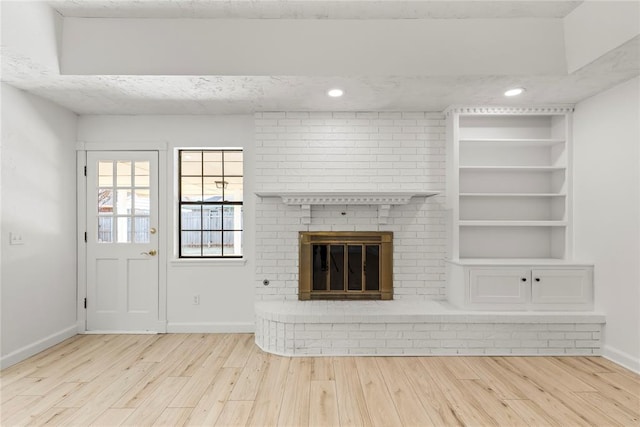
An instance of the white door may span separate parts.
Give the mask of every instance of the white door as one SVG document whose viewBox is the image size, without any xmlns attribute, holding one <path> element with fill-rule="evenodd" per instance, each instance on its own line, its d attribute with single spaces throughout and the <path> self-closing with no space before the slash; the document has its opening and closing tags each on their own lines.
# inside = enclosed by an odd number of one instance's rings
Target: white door
<svg viewBox="0 0 640 427">
<path fill-rule="evenodd" d="M 470 269 L 470 292 L 469 299 L 471 303 L 504 304 L 525 304 L 528 300 L 530 273 L 529 269 L 507 268 L 504 269 L 497 268 L 493 269 Z"/>
<path fill-rule="evenodd" d="M 87 219 L 87 293 L 86 310 L 88 331 L 111 331 L 115 332 L 156 331 L 158 327 L 158 233 L 158 153 L 153 151 L 103 151 L 87 153 Z"/>
</svg>

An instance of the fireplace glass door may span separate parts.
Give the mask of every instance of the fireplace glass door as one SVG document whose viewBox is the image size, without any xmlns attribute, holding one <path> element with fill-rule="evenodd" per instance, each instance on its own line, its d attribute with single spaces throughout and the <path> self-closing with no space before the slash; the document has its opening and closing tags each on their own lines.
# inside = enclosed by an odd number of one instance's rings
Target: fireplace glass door
<svg viewBox="0 0 640 427">
<path fill-rule="evenodd" d="M 300 274 L 299 299 L 392 299 L 392 233 L 388 232 L 300 232 Z"/>
<path fill-rule="evenodd" d="M 312 282 L 314 291 L 362 292 L 369 291 L 380 291 L 380 267 L 380 244 L 313 244 L 312 249 Z"/>
</svg>

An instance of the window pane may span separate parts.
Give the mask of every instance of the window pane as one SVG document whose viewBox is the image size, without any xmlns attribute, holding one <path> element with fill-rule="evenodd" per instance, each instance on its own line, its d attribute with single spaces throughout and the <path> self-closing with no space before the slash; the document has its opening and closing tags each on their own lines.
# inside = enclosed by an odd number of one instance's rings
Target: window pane
<svg viewBox="0 0 640 427">
<path fill-rule="evenodd" d="M 201 222 L 202 206 L 182 206 L 181 213 L 181 224 L 182 230 L 201 230 Z"/>
<path fill-rule="evenodd" d="M 114 203 L 113 190 L 111 189 L 98 189 L 98 213 L 101 215 L 111 215 L 113 212 L 113 201 Z"/>
<path fill-rule="evenodd" d="M 225 177 L 226 184 L 224 192 L 224 201 L 243 201 L 243 177 Z"/>
<path fill-rule="evenodd" d="M 242 255 L 242 231 L 233 231 L 229 232 L 225 231 L 222 233 L 223 237 L 223 242 L 224 246 L 223 250 L 225 256 L 238 256 Z"/>
<path fill-rule="evenodd" d="M 117 187 L 126 187 L 131 186 L 131 166 L 132 166 L 130 161 L 117 161 Z"/>
<path fill-rule="evenodd" d="M 243 207 L 240 205 L 226 205 L 223 210 L 224 214 L 224 219 L 223 228 L 226 230 L 242 230 L 243 226 L 242 221 L 243 221 L 242 210 Z"/>
<path fill-rule="evenodd" d="M 136 189 L 134 195 L 134 211 L 136 215 L 150 215 L 150 209 L 149 211 L 150 203 L 150 190 L 146 189 Z"/>
<path fill-rule="evenodd" d="M 224 159 L 224 176 L 230 176 L 234 175 L 237 176 L 243 176 L 243 152 L 225 152 Z"/>
<path fill-rule="evenodd" d="M 242 151 L 210 150 L 180 152 L 181 172 L 180 182 L 181 196 L 181 233 L 198 230 L 201 234 L 197 238 L 197 246 L 201 254 L 197 254 L 194 245 L 195 235 L 180 235 L 190 238 L 181 245 L 181 256 L 240 256 L 242 252 L 242 243 L 243 211 L 241 206 L 221 204 L 225 200 L 242 203 L 243 195 L 242 163 Z M 198 206 L 191 206 L 198 202 Z"/>
<path fill-rule="evenodd" d="M 223 187 L 228 184 L 225 182 L 221 176 L 219 177 L 203 177 L 204 184 L 203 193 L 203 201 L 218 201 L 222 200 L 222 195 Z"/>
<path fill-rule="evenodd" d="M 330 271 L 330 290 L 336 290 L 343 291 L 345 287 L 344 286 L 344 245 L 330 245 L 330 257 L 329 261 Z"/>
<path fill-rule="evenodd" d="M 135 229 L 134 236 L 134 243 L 150 243 L 150 235 L 149 231 L 150 227 L 150 217 L 135 217 L 134 220 L 135 221 L 134 228 Z"/>
<path fill-rule="evenodd" d="M 181 256 L 201 256 L 201 231 L 183 231 L 181 234 Z"/>
<path fill-rule="evenodd" d="M 182 201 L 202 201 L 202 183 L 201 178 L 188 178 L 182 178 L 181 183 L 181 197 Z"/>
<path fill-rule="evenodd" d="M 109 216 L 110 217 L 98 217 L 98 237 L 97 239 L 98 243 L 113 243 L 113 217 Z"/>
<path fill-rule="evenodd" d="M 201 159 L 202 155 L 201 152 L 196 152 L 182 151 L 181 154 L 181 175 L 184 176 L 191 175 L 200 176 L 202 173 L 202 164 Z"/>
<path fill-rule="evenodd" d="M 223 176 L 222 165 L 222 152 L 203 152 L 204 164 L 204 175 L 215 176 Z"/>
<path fill-rule="evenodd" d="M 129 190 L 117 190 L 116 207 L 116 215 L 127 215 L 131 213 L 132 204 L 131 191 Z"/>
<path fill-rule="evenodd" d="M 380 246 L 376 245 L 366 245 L 365 278 L 365 289 L 369 291 L 378 291 L 379 289 L 380 256 Z"/>
<path fill-rule="evenodd" d="M 222 206 L 218 205 L 213 206 L 203 206 L 203 219 L 202 230 L 222 230 Z"/>
<path fill-rule="evenodd" d="M 117 239 L 117 243 L 130 243 L 132 240 L 132 217 L 116 217 L 116 225 Z"/>
<path fill-rule="evenodd" d="M 222 232 L 218 231 L 203 232 L 203 256 L 218 256 L 222 255 Z"/>
<path fill-rule="evenodd" d="M 113 161 L 98 161 L 98 185 L 102 187 L 108 187 L 113 186 Z"/>
<path fill-rule="evenodd" d="M 313 290 L 327 290 L 327 283 L 329 272 L 329 268 L 328 245 L 312 245 L 312 272 L 313 270 L 312 284 Z"/>
<path fill-rule="evenodd" d="M 348 290 L 353 291 L 358 291 L 362 290 L 362 263 L 363 259 L 362 254 L 362 246 L 348 245 Z"/>
<path fill-rule="evenodd" d="M 135 187 L 149 187 L 149 161 L 139 161 L 135 163 L 134 169 L 135 171 Z"/>
</svg>

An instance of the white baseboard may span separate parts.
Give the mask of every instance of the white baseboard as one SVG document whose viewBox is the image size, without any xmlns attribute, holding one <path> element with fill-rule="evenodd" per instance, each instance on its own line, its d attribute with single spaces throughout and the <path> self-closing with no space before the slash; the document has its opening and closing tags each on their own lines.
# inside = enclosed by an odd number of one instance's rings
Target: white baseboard
<svg viewBox="0 0 640 427">
<path fill-rule="evenodd" d="M 251 333 L 255 332 L 255 323 L 234 322 L 214 323 L 205 322 L 197 323 L 176 322 L 176 323 L 168 322 L 167 327 L 167 332 L 170 333 Z"/>
<path fill-rule="evenodd" d="M 634 357 L 626 353 L 605 345 L 603 349 L 603 353 L 602 356 L 609 360 L 626 368 L 636 373 L 640 374 L 640 359 Z"/>
<path fill-rule="evenodd" d="M 12 352 L 0 358 L 0 369 L 4 369 L 28 358 L 61 342 L 71 337 L 75 336 L 78 332 L 78 326 L 75 324 L 62 330 Z"/>
</svg>

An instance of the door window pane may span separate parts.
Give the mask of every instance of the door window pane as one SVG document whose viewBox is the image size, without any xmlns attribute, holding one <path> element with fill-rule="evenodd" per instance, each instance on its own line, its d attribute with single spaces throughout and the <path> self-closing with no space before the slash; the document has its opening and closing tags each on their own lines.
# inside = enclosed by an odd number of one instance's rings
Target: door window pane
<svg viewBox="0 0 640 427">
<path fill-rule="evenodd" d="M 113 243 L 113 217 L 98 217 L 98 240 L 97 238 L 98 243 Z"/>
<path fill-rule="evenodd" d="M 147 216 L 143 217 L 134 217 L 134 243 L 150 243 L 150 218 Z"/>
<path fill-rule="evenodd" d="M 131 169 L 132 163 L 129 161 L 117 161 L 117 187 L 131 187 Z"/>
<path fill-rule="evenodd" d="M 150 181 L 149 176 L 150 170 L 149 161 L 137 161 L 134 166 L 135 174 L 135 187 L 150 187 Z"/>
<path fill-rule="evenodd" d="M 103 187 L 109 187 L 113 186 L 113 161 L 98 161 L 98 186 Z"/>
</svg>

